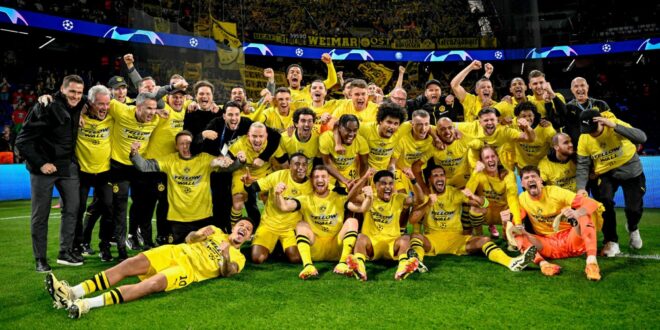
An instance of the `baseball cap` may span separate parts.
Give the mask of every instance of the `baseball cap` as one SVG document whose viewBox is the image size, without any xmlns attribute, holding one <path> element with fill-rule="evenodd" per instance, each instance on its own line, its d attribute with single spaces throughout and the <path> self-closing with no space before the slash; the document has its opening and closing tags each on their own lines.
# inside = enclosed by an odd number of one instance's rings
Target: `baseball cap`
<svg viewBox="0 0 660 330">
<path fill-rule="evenodd" d="M 595 110 L 584 110 L 580 115 L 580 131 L 582 134 L 586 134 L 594 132 L 598 130 L 598 123 L 593 121 L 593 118 L 600 116 L 599 111 Z"/>
<path fill-rule="evenodd" d="M 432 79 L 428 81 L 425 84 L 425 88 L 428 88 L 428 86 L 434 84 L 438 86 L 439 88 L 441 85 L 441 84 L 438 80 L 434 79 Z"/>
<path fill-rule="evenodd" d="M 128 86 L 124 78 L 120 76 L 113 76 L 108 82 L 108 86 L 111 88 L 117 88 L 121 86 L 125 86 L 126 87 Z"/>
<path fill-rule="evenodd" d="M 176 89 L 174 89 L 167 94 L 171 95 L 179 93 L 186 95 L 187 95 L 187 94 L 186 90 Z"/>
</svg>

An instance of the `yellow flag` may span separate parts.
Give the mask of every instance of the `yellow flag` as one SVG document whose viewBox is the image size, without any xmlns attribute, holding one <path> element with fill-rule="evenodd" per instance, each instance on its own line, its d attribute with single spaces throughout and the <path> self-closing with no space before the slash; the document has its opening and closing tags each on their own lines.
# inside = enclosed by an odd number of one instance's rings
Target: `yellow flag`
<svg viewBox="0 0 660 330">
<path fill-rule="evenodd" d="M 373 82 L 380 87 L 383 88 L 387 85 L 393 74 L 393 71 L 382 64 L 378 64 L 371 62 L 366 62 L 359 64 L 358 68 L 365 76 L 369 81 Z"/>
</svg>

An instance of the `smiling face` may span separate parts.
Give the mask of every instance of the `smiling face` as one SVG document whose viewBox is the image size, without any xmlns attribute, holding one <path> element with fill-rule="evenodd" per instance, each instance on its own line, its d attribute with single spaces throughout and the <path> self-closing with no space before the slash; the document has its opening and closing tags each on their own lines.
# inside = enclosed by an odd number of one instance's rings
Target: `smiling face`
<svg viewBox="0 0 660 330">
<path fill-rule="evenodd" d="M 237 129 L 240 122 L 240 109 L 237 107 L 227 107 L 224 112 L 223 117 L 224 120 L 226 125 L 229 129 L 233 131 Z"/>
<path fill-rule="evenodd" d="M 303 140 L 307 140 L 311 137 L 312 131 L 314 124 L 314 116 L 307 114 L 300 115 L 296 124 L 296 128 L 299 138 Z"/>
<path fill-rule="evenodd" d="M 340 125 L 339 130 L 340 135 L 342 143 L 342 144 L 347 145 L 351 145 L 357 135 L 359 129 L 359 125 L 357 121 L 350 121 L 345 124 L 344 126 Z"/>
<path fill-rule="evenodd" d="M 178 153 L 181 158 L 186 159 L 190 159 L 191 157 L 190 147 L 192 142 L 192 137 L 191 137 L 187 135 L 181 135 L 176 139 L 176 143 L 175 146 Z"/>
<path fill-rule="evenodd" d="M 110 95 L 99 93 L 95 95 L 95 99 L 90 110 L 90 114 L 100 120 L 104 120 L 107 115 L 110 105 Z"/>
<path fill-rule="evenodd" d="M 251 127 L 248 132 L 248 140 L 250 144 L 255 152 L 260 152 L 264 146 L 267 137 L 267 133 L 265 127 Z"/>
<path fill-rule="evenodd" d="M 295 66 L 292 66 L 287 73 L 287 79 L 289 83 L 289 87 L 295 89 L 299 89 L 302 79 L 302 72 L 300 68 Z"/>
<path fill-rule="evenodd" d="M 534 77 L 530 79 L 529 83 L 529 87 L 537 98 L 542 98 L 545 92 L 545 86 L 546 82 L 545 77 L 541 76 L 537 76 L 539 77 Z"/>
<path fill-rule="evenodd" d="M 380 137 L 385 138 L 389 138 L 393 136 L 396 132 L 400 126 L 400 122 L 399 118 L 392 117 L 387 115 L 382 121 L 378 123 L 378 132 Z"/>
<path fill-rule="evenodd" d="M 542 180 L 536 172 L 532 171 L 526 171 L 522 176 L 521 180 L 521 184 L 530 195 L 535 198 L 540 198 L 543 186 Z"/>
<path fill-rule="evenodd" d="M 430 117 L 414 116 L 412 119 L 412 133 L 414 138 L 418 140 L 422 140 L 426 138 L 430 130 Z"/>
<path fill-rule="evenodd" d="M 533 123 L 534 121 L 535 116 L 533 111 L 531 110 L 521 110 L 518 116 L 519 121 L 520 119 L 524 119 L 529 123 Z"/>
<path fill-rule="evenodd" d="M 553 147 L 557 154 L 567 157 L 573 155 L 574 151 L 574 147 L 570 136 L 566 134 L 562 134 L 558 136 L 557 145 L 553 146 Z"/>
<path fill-rule="evenodd" d="M 368 90 L 365 88 L 357 87 L 353 87 L 351 90 L 351 98 L 355 109 L 358 111 L 364 110 L 367 107 L 368 95 L 367 96 Z"/>
<path fill-rule="evenodd" d="M 446 175 L 444 169 L 440 167 L 436 168 L 434 168 L 431 172 L 429 179 L 430 186 L 431 186 L 436 193 L 440 194 L 444 193 L 446 186 L 445 187 L 446 181 Z"/>
<path fill-rule="evenodd" d="M 579 103 L 583 103 L 587 102 L 588 98 L 589 85 L 587 83 L 585 79 L 581 78 L 575 78 L 571 84 L 571 91 L 575 98 Z"/>
<path fill-rule="evenodd" d="M 313 102 L 318 103 L 322 103 L 326 97 L 327 93 L 325 86 L 323 82 L 316 81 L 311 84 L 311 86 L 310 91 L 312 99 Z"/>
<path fill-rule="evenodd" d="M 156 87 L 155 81 L 152 79 L 146 79 L 141 82 L 139 90 L 140 93 L 146 92 L 153 93 Z"/>
<path fill-rule="evenodd" d="M 253 232 L 253 226 L 251 222 L 247 220 L 241 220 L 237 223 L 236 223 L 232 229 L 232 232 L 230 236 L 231 243 L 236 247 L 238 247 L 243 244 L 246 240 L 250 239 Z"/>
<path fill-rule="evenodd" d="M 492 97 L 493 93 L 493 89 L 491 81 L 483 80 L 478 82 L 477 81 L 476 89 L 476 93 L 482 100 L 485 99 L 489 99 Z"/>
<path fill-rule="evenodd" d="M 312 172 L 312 177 L 311 179 L 314 191 L 318 195 L 324 195 L 328 192 L 330 177 L 329 173 L 324 169 L 314 169 Z"/>
<path fill-rule="evenodd" d="M 285 92 L 278 92 L 280 93 L 276 93 L 275 98 L 277 102 L 278 112 L 283 115 L 288 115 L 290 108 L 291 95 L 289 93 Z"/>
<path fill-rule="evenodd" d="M 67 105 L 72 108 L 78 105 L 82 97 L 83 93 L 83 84 L 74 82 L 69 82 L 68 86 L 62 86 L 60 90 L 65 97 L 67 101 Z"/>
<path fill-rule="evenodd" d="M 407 98 L 406 92 L 402 89 L 396 89 L 390 93 L 390 97 L 389 97 L 392 102 L 402 107 L 406 107 L 406 96 Z"/>
<path fill-rule="evenodd" d="M 441 94 L 441 87 L 435 84 L 430 84 L 426 89 L 424 94 L 428 101 L 428 103 L 435 104 L 439 102 Z"/>
<path fill-rule="evenodd" d="M 485 171 L 490 174 L 496 174 L 498 171 L 499 159 L 495 150 L 489 147 L 482 150 L 480 155 L 481 159 L 485 166 Z"/>
<path fill-rule="evenodd" d="M 210 110 L 212 102 L 213 102 L 213 94 L 211 88 L 207 86 L 202 86 L 198 88 L 196 95 L 196 101 L 203 110 Z"/>
<path fill-rule="evenodd" d="M 487 114 L 483 114 L 479 117 L 479 121 L 480 125 L 483 129 L 486 135 L 490 136 L 494 133 L 497 127 L 498 120 L 496 114 L 494 113 L 485 113 Z"/>
<path fill-rule="evenodd" d="M 308 160 L 305 156 L 301 155 L 297 155 L 290 160 L 289 164 L 291 173 L 293 180 L 299 183 L 304 181 L 307 175 L 306 175 L 308 167 Z"/>
<path fill-rule="evenodd" d="M 243 89 L 244 88 L 236 87 L 232 89 L 230 95 L 230 99 L 235 102 L 242 103 L 244 100 L 245 102 L 245 93 Z"/>
<path fill-rule="evenodd" d="M 122 85 L 115 88 L 112 88 L 112 90 L 113 98 L 123 102 L 124 100 L 127 95 L 127 87 L 123 85 Z"/>
<path fill-rule="evenodd" d="M 388 202 L 391 200 L 394 190 L 394 181 L 392 177 L 388 176 L 383 176 L 375 183 L 377 195 L 382 201 Z"/>
<path fill-rule="evenodd" d="M 186 99 L 185 95 L 182 93 L 174 93 L 176 94 L 169 95 L 168 98 L 168 103 L 172 108 L 175 111 L 180 112 Z"/>
<path fill-rule="evenodd" d="M 524 82 L 522 78 L 514 78 L 511 83 L 510 86 L 509 91 L 512 96 L 516 99 L 520 100 L 524 98 L 527 87 Z"/>
<path fill-rule="evenodd" d="M 446 144 L 450 144 L 454 141 L 455 137 L 454 133 L 455 131 L 453 124 L 450 120 L 440 120 L 437 125 L 437 132 L 441 141 Z"/>
</svg>

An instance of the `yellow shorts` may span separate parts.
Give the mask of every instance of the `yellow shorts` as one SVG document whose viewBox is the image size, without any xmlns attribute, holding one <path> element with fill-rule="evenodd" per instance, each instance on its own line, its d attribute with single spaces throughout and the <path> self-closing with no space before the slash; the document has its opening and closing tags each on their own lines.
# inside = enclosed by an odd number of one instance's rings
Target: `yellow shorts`
<svg viewBox="0 0 660 330">
<path fill-rule="evenodd" d="M 279 240 L 284 250 L 288 248 L 296 245 L 296 238 L 295 231 L 292 229 L 287 231 L 281 232 L 271 230 L 262 225 L 257 228 L 252 245 L 259 245 L 264 247 L 268 249 L 270 253 L 272 253 L 278 240 Z"/>
<path fill-rule="evenodd" d="M 343 246 L 342 241 L 338 235 L 334 236 L 322 237 L 316 236 L 313 246 L 311 244 L 311 257 L 313 261 L 338 261 L 341 255 L 342 250 Z"/>
<path fill-rule="evenodd" d="M 245 189 L 244 184 L 241 180 L 241 177 L 246 174 L 246 172 L 243 168 L 243 170 L 238 170 L 232 173 L 232 183 L 231 192 L 232 196 L 238 194 L 244 194 L 246 195 L 247 193 Z M 261 179 L 271 172 L 270 171 L 262 175 L 256 175 L 252 174 L 252 178 L 255 180 Z"/>
<path fill-rule="evenodd" d="M 165 245 L 143 252 L 144 256 L 150 261 L 150 268 L 146 274 L 138 276 L 141 281 L 149 278 L 157 274 L 163 274 L 167 279 L 167 286 L 165 291 L 169 291 L 185 287 L 191 283 L 196 281 L 196 274 L 187 257 L 182 248 L 176 245 Z"/>
<path fill-rule="evenodd" d="M 464 235 L 460 233 L 446 232 L 433 232 L 425 235 L 425 237 L 431 242 L 431 251 L 424 253 L 429 256 L 433 256 L 442 254 L 465 255 L 467 254 L 466 249 L 466 243 L 473 237 L 470 235 Z"/>
<path fill-rule="evenodd" d="M 394 248 L 395 242 L 398 237 L 390 238 L 378 239 L 370 238 L 372 244 L 373 256 L 368 260 L 395 260 L 394 253 Z"/>
</svg>

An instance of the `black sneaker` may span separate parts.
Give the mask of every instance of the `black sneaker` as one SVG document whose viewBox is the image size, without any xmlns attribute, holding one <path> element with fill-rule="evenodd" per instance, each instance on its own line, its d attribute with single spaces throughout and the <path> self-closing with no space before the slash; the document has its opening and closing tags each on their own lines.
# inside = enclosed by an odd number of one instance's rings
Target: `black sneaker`
<svg viewBox="0 0 660 330">
<path fill-rule="evenodd" d="M 109 244 L 112 246 L 117 246 L 117 240 L 115 236 L 114 236 L 110 239 Z"/>
<path fill-rule="evenodd" d="M 83 256 L 91 256 L 95 254 L 96 253 L 91 247 L 89 243 L 82 243 L 80 248 L 82 252 L 81 252 Z"/>
<path fill-rule="evenodd" d="M 156 239 L 156 244 L 158 244 L 158 246 L 169 244 L 172 244 L 173 240 L 173 237 L 170 235 L 166 236 L 157 236 Z"/>
<path fill-rule="evenodd" d="M 43 273 L 47 273 L 51 271 L 52 269 L 45 258 L 37 258 L 36 261 L 36 272 Z"/>
<path fill-rule="evenodd" d="M 118 262 L 122 262 L 124 260 L 128 258 L 127 252 L 125 248 L 120 248 L 119 250 L 118 248 L 118 253 L 117 260 Z"/>
<path fill-rule="evenodd" d="M 72 251 L 62 251 L 64 252 L 60 252 L 57 259 L 57 263 L 62 265 L 75 266 L 79 266 L 83 265 L 82 256 L 78 257 L 74 255 Z"/>
<path fill-rule="evenodd" d="M 77 260 L 81 262 L 84 262 L 84 258 L 82 254 L 82 249 L 80 248 L 73 248 L 71 251 L 71 255 Z"/>
<path fill-rule="evenodd" d="M 102 262 L 109 262 L 113 260 L 112 253 L 111 255 L 110 247 L 109 245 L 105 246 L 106 245 L 100 245 L 99 247 L 100 251 L 99 256 Z"/>
<path fill-rule="evenodd" d="M 127 247 L 135 251 L 142 250 L 142 247 L 140 243 L 138 238 L 135 236 L 132 235 L 127 238 L 126 243 Z"/>
</svg>

